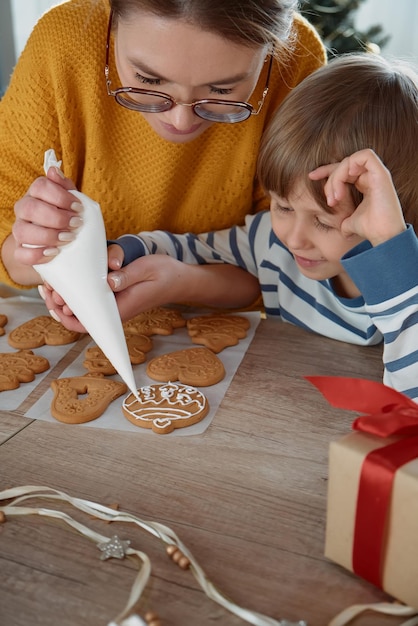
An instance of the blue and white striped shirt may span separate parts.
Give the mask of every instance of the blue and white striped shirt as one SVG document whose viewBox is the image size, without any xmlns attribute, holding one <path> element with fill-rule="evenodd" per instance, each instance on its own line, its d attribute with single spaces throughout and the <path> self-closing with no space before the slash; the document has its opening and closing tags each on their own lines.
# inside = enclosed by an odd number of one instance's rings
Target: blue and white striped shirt
<svg viewBox="0 0 418 626">
<path fill-rule="evenodd" d="M 247 216 L 245 225 L 198 235 L 190 234 L 176 235 L 163 231 L 143 232 L 138 235 L 124 235 L 116 241 L 125 250 L 125 264 L 141 256 L 152 254 L 166 254 L 190 264 L 229 263 L 245 269 L 259 279 L 266 315 L 334 339 L 364 346 L 383 342 L 384 383 L 418 401 L 418 240 L 411 226 L 401 234 L 374 248 L 366 241 L 349 251 L 342 259 L 341 263 L 363 296 L 351 299 L 340 297 L 335 293 L 329 280 L 315 281 L 301 274 L 291 254 L 272 231 L 269 211 Z"/>
</svg>

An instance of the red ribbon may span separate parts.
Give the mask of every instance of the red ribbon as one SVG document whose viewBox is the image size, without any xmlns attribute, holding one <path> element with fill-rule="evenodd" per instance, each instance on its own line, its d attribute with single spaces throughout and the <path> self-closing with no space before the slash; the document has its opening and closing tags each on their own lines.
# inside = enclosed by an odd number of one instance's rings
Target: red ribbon
<svg viewBox="0 0 418 626">
<path fill-rule="evenodd" d="M 394 435 L 409 437 L 370 452 L 365 458 L 362 465 L 357 503 L 353 549 L 353 571 L 382 589 L 385 529 L 394 479 L 397 470 L 405 464 L 418 457 L 418 404 L 399 392 L 380 383 L 361 379 L 333 377 L 309 376 L 305 378 L 318 388 L 330 404 L 338 408 L 360 411 L 367 414 L 356 418 L 352 424 L 353 429 L 385 438 Z"/>
</svg>

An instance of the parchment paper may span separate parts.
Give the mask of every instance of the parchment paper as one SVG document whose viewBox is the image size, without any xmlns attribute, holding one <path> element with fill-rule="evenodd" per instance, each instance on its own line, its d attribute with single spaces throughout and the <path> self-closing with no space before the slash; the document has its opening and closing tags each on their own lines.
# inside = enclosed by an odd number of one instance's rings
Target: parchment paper
<svg viewBox="0 0 418 626">
<path fill-rule="evenodd" d="M 0 353 L 16 352 L 16 349 L 12 347 L 8 344 L 7 337 L 8 333 L 16 327 L 33 318 L 42 315 L 49 315 L 44 303 L 40 298 L 21 296 L 0 298 L 0 314 L 5 314 L 8 318 L 8 322 L 5 328 L 6 334 L 0 337 Z M 34 381 L 27 383 L 22 383 L 18 389 L 0 392 L 0 409 L 5 410 L 16 410 L 29 395 L 50 372 L 51 368 L 45 372 L 36 375 Z M 51 367 L 55 366 L 67 353 L 75 344 L 70 344 L 62 346 L 44 346 L 31 350 L 36 354 L 47 358 L 50 363 Z"/>
<path fill-rule="evenodd" d="M 123 396 L 111 403 L 103 415 L 97 419 L 82 425 L 62 425 L 69 428 L 81 428 L 85 427 L 100 428 L 133 432 L 143 436 L 162 436 L 166 437 L 195 435 L 204 432 L 212 421 L 234 375 L 253 337 L 260 319 L 260 312 L 241 313 L 239 314 L 248 318 L 251 325 L 246 338 L 240 341 L 237 346 L 228 347 L 217 355 L 223 362 L 226 372 L 226 376 L 223 381 L 215 385 L 199 388 L 206 396 L 209 402 L 210 410 L 207 416 L 199 423 L 189 427 L 175 430 L 171 433 L 164 435 L 159 435 L 148 429 L 137 427 L 125 418 L 122 411 Z M 165 353 L 194 346 L 185 328 L 175 330 L 173 334 L 168 336 L 152 336 L 153 348 L 147 355 L 147 360 Z M 25 413 L 26 417 L 57 423 L 50 413 L 50 407 L 53 396 L 52 390 L 50 389 Z M 82 363 L 85 358 L 85 349 L 62 373 L 60 377 L 66 377 L 81 376 L 87 372 Z M 134 366 L 134 375 L 138 388 L 147 385 L 156 383 L 145 374 L 146 363 Z M 116 380 L 121 380 L 117 375 L 110 377 Z M 190 313 L 184 317 L 192 317 Z"/>
</svg>

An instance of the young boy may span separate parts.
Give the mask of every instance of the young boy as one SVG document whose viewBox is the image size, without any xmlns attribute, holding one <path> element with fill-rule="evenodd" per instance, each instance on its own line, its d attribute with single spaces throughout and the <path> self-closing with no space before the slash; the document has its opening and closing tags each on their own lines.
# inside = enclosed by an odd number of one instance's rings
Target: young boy
<svg viewBox="0 0 418 626">
<path fill-rule="evenodd" d="M 229 307 L 240 307 L 252 303 L 260 287 L 266 314 L 334 339 L 362 345 L 373 345 L 383 341 L 384 382 L 418 401 L 418 240 L 414 229 L 418 227 L 418 77 L 411 69 L 370 54 L 338 57 L 306 79 L 293 90 L 278 110 L 264 137 L 259 158 L 259 178 L 271 198 L 271 211 L 248 216 L 245 225 L 199 235 L 175 235 L 161 231 L 122 236 L 109 250 L 109 281 L 117 295 L 120 311 L 125 317 L 154 306 L 168 303 L 190 301 Z M 126 293 L 139 304 L 135 311 L 124 309 Z M 233 266 L 244 269 L 239 278 Z M 62 308 L 59 317 L 66 323 Z M 130 266 L 121 269 L 122 260 Z"/>
</svg>

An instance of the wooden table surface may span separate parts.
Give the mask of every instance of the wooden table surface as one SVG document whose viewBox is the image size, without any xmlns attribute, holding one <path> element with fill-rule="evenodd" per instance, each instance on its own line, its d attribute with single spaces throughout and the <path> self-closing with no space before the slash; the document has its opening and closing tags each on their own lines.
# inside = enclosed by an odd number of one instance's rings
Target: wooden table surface
<svg viewBox="0 0 418 626">
<path fill-rule="evenodd" d="M 330 407 L 318 391 L 305 380 L 304 375 L 339 375 L 382 380 L 381 347 L 362 348 L 319 337 L 287 324 L 263 319 L 215 417 L 205 434 L 189 437 L 147 436 L 30 420 L 17 411 L 0 411 L 0 489 L 24 485 L 47 486 L 106 505 L 117 503 L 120 509 L 149 520 L 159 521 L 173 529 L 199 562 L 212 582 L 237 604 L 279 620 L 306 620 L 310 626 L 326 626 L 335 615 L 349 605 L 390 600 L 384 593 L 323 557 L 324 545 L 329 443 L 349 431 L 354 414 Z M 129 559 L 102 561 L 95 545 L 59 521 L 30 516 L 10 519 L 0 526 L 0 624 L 7 626 L 106 626 L 124 606 L 137 571 Z M 190 572 L 180 570 L 167 556 L 160 541 L 133 525 L 111 524 L 98 520 L 83 521 L 104 535 L 118 534 L 151 557 L 153 569 L 151 581 L 138 609 L 140 615 L 150 608 L 158 613 L 162 626 L 237 626 L 245 623 L 206 597 Z M 370 614 L 351 623 L 355 626 L 400 624 L 398 620 Z"/>
</svg>

